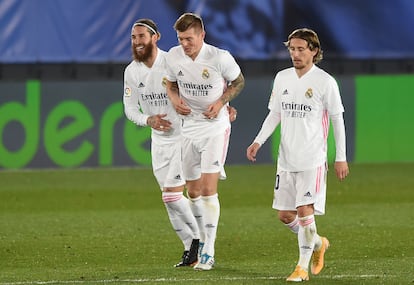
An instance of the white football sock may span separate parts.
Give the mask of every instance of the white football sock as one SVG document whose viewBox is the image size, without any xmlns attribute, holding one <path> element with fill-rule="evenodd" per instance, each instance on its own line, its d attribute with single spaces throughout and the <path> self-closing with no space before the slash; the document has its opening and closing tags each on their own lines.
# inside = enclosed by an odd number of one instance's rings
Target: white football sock
<svg viewBox="0 0 414 285">
<path fill-rule="evenodd" d="M 218 193 L 210 196 L 202 196 L 202 200 L 204 205 L 204 222 L 205 238 L 203 250 L 202 254 L 206 253 L 211 256 L 214 256 L 215 252 L 215 243 L 218 225 L 220 214 L 220 205 L 218 197 Z"/>
<path fill-rule="evenodd" d="M 293 233 L 298 234 L 299 228 L 299 221 L 297 215 L 294 220 L 290 223 L 284 225 L 287 226 Z"/>
<path fill-rule="evenodd" d="M 299 226 L 298 237 L 299 253 L 300 255 L 298 265 L 307 271 L 309 267 L 309 263 L 315 246 L 315 241 L 317 234 L 316 225 L 314 215 L 310 215 L 308 216 L 299 218 Z"/>
<path fill-rule="evenodd" d="M 201 196 L 194 198 L 189 197 L 188 199 L 189 203 L 193 216 L 194 216 L 198 226 L 199 232 L 200 242 L 204 244 L 205 236 L 204 226 L 203 217 L 203 201 L 201 200 Z"/>
<path fill-rule="evenodd" d="M 314 245 L 314 251 L 317 250 L 319 250 L 321 248 L 322 244 L 322 238 L 317 234 L 315 234 Z"/>
<path fill-rule="evenodd" d="M 162 198 L 167 210 L 171 224 L 179 237 L 182 240 L 185 250 L 189 250 L 193 239 L 199 239 L 199 232 L 197 223 L 193 215 L 188 202 L 181 192 L 162 192 Z"/>
</svg>

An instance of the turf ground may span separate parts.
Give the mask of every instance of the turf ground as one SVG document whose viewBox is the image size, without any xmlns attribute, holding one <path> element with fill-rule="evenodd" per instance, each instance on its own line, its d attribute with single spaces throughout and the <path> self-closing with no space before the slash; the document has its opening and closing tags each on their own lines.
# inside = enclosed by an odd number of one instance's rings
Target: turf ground
<svg viewBox="0 0 414 285">
<path fill-rule="evenodd" d="M 221 219 L 216 246 L 216 268 L 209 272 L 196 272 L 190 268 L 175 269 L 171 266 L 178 261 L 182 251 L 181 243 L 170 226 L 158 189 L 150 169 L 133 168 L 24 171 L 0 171 L 0 285 L 61 284 L 285 284 L 285 279 L 294 268 L 297 258 L 297 238 L 278 222 L 275 212 L 271 208 L 274 166 L 268 165 L 227 166 L 228 180 L 220 182 Z M 326 267 L 319 276 L 311 276 L 310 284 L 414 284 L 414 164 L 377 165 L 351 165 L 351 174 L 345 182 L 339 183 L 330 170 L 328 181 L 327 214 L 316 219 L 319 233 L 330 238 L 331 246 L 326 255 Z"/>
</svg>

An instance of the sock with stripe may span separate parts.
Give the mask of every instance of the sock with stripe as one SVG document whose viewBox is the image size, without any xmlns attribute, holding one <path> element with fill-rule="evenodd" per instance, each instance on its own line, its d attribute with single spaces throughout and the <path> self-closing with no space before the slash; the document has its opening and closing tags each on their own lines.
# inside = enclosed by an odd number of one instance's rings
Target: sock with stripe
<svg viewBox="0 0 414 285">
<path fill-rule="evenodd" d="M 304 270 L 308 271 L 310 261 L 315 245 L 315 241 L 318 237 L 317 233 L 315 220 L 313 215 L 307 216 L 298 218 L 299 222 L 298 240 L 299 250 L 299 255 L 300 253 L 298 265 L 302 267 Z"/>
<path fill-rule="evenodd" d="M 183 196 L 182 192 L 162 192 L 162 199 L 164 203 L 167 210 L 170 221 L 175 231 L 183 243 L 185 250 L 189 250 L 193 239 L 200 239 L 198 226 L 195 218 L 191 210 L 188 200 Z"/>
<path fill-rule="evenodd" d="M 293 233 L 298 234 L 299 228 L 299 223 L 298 216 L 296 216 L 294 220 L 290 223 L 284 225 L 287 226 Z"/>
</svg>

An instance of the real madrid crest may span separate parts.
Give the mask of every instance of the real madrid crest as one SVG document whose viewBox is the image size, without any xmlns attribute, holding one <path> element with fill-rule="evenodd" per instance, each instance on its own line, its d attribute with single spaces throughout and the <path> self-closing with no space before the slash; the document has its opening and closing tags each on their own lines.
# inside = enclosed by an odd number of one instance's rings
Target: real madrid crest
<svg viewBox="0 0 414 285">
<path fill-rule="evenodd" d="M 208 79 L 209 77 L 209 73 L 207 69 L 204 69 L 202 73 L 202 78 L 204 79 Z"/>
<path fill-rule="evenodd" d="M 168 78 L 164 77 L 162 79 L 162 85 L 165 89 L 167 85 L 167 79 Z"/>
<path fill-rule="evenodd" d="M 305 93 L 305 97 L 307 98 L 311 98 L 313 96 L 313 92 L 311 88 L 308 88 L 306 92 Z"/>
</svg>

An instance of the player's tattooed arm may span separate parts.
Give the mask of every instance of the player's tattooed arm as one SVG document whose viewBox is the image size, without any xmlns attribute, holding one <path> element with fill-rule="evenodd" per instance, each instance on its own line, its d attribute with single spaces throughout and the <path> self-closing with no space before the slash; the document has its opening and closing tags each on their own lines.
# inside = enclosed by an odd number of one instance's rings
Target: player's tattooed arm
<svg viewBox="0 0 414 285">
<path fill-rule="evenodd" d="M 244 76 L 241 72 L 238 77 L 234 80 L 231 83 L 221 97 L 221 99 L 223 106 L 232 100 L 239 95 L 241 91 L 244 88 L 245 82 Z"/>
<path fill-rule="evenodd" d="M 241 91 L 243 89 L 245 80 L 241 72 L 238 77 L 234 80 L 231 83 L 227 88 L 220 98 L 212 104 L 208 106 L 208 107 L 204 113 L 203 111 L 204 116 L 209 119 L 213 119 L 217 117 L 222 107 L 224 106 L 233 99 L 238 96 L 238 95 Z"/>
</svg>

